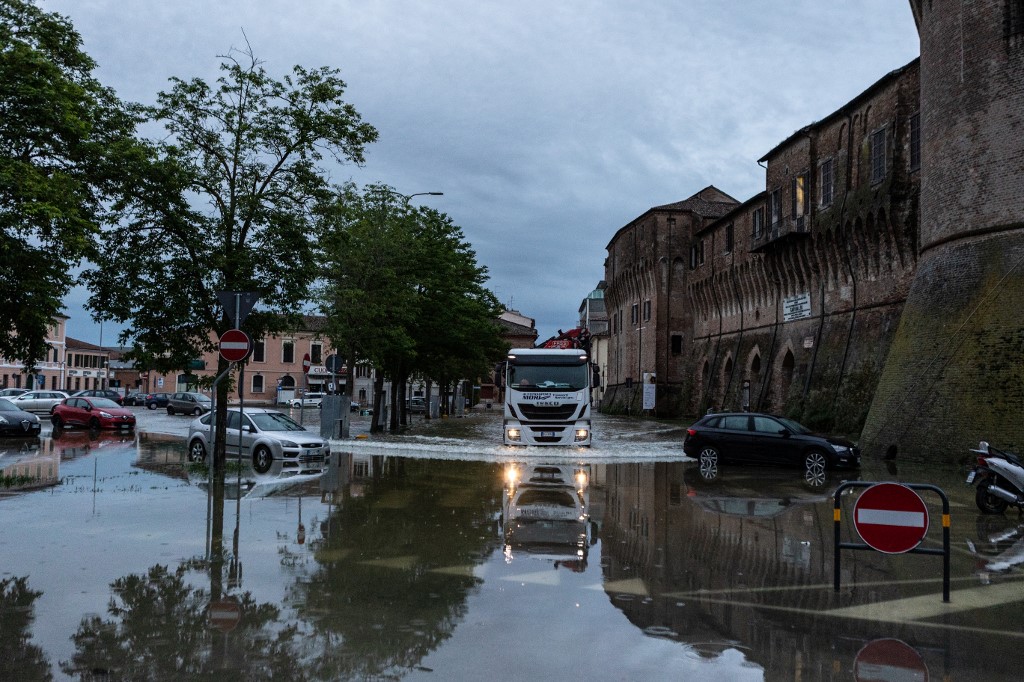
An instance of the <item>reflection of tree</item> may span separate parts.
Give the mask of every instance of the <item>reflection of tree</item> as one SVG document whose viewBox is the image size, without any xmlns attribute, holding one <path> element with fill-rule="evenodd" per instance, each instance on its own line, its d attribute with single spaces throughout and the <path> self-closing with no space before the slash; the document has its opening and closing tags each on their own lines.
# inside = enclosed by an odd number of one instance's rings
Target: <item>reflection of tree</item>
<svg viewBox="0 0 1024 682">
<path fill-rule="evenodd" d="M 316 551 L 319 568 L 309 579 L 295 584 L 295 601 L 300 604 L 300 616 L 310 621 L 319 636 L 315 677 L 322 679 L 359 679 L 400 676 L 450 636 L 464 613 L 466 596 L 476 583 L 469 570 L 498 546 L 493 518 L 500 505 L 500 475 L 494 465 L 479 463 L 399 460 L 404 470 L 381 475 L 362 499 L 348 498 L 327 523 Z"/>
<path fill-rule="evenodd" d="M 172 571 L 161 565 L 154 566 L 144 575 L 130 575 L 112 582 L 113 596 L 108 607 L 109 621 L 97 616 L 84 618 L 73 638 L 77 650 L 70 661 L 61 662 L 64 674 L 86 678 L 98 674 L 124 680 L 194 679 L 202 677 L 258 679 L 303 679 L 293 644 L 297 628 L 278 623 L 279 609 L 271 604 L 257 605 L 248 593 L 240 597 L 242 616 L 237 628 L 226 635 L 210 629 L 207 618 L 210 596 L 204 589 L 191 586 L 185 581 L 189 571 L 203 566 L 202 562 L 189 562 Z"/>
<path fill-rule="evenodd" d="M 27 577 L 0 579 L 0 680 L 26 679 L 37 680 L 51 680 L 52 676 L 49 664 L 42 649 L 30 643 L 29 627 L 33 619 L 33 603 L 42 593 L 28 589 Z"/>
</svg>

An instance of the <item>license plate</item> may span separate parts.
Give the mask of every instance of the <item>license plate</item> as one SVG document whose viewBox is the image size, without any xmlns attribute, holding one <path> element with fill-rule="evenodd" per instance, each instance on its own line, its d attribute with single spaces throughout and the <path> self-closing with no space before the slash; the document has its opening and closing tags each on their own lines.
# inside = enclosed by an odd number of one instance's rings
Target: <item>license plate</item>
<svg viewBox="0 0 1024 682">
<path fill-rule="evenodd" d="M 539 432 L 539 437 L 547 437 L 551 438 L 556 437 L 556 432 L 552 431 L 543 431 Z"/>
<path fill-rule="evenodd" d="M 976 471 L 971 470 L 973 471 L 969 472 L 966 480 L 966 484 L 972 484 L 975 479 L 976 475 Z"/>
</svg>

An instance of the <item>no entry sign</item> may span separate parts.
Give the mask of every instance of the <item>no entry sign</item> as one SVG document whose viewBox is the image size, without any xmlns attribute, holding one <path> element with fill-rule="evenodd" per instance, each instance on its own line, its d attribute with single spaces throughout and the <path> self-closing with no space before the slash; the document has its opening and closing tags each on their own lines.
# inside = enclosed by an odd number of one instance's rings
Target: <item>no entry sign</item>
<svg viewBox="0 0 1024 682">
<path fill-rule="evenodd" d="M 245 358 L 249 353 L 252 347 L 251 341 L 248 335 L 244 332 L 238 329 L 232 329 L 223 333 L 220 338 L 219 345 L 220 355 L 226 360 L 230 362 L 236 362 Z"/>
<path fill-rule="evenodd" d="M 241 606 L 238 601 L 233 598 L 229 598 L 218 601 L 210 602 L 208 613 L 209 622 L 211 626 L 225 633 L 229 632 L 237 626 L 241 618 Z"/>
<path fill-rule="evenodd" d="M 880 483 L 866 489 L 859 497 L 854 507 L 854 523 L 857 531 L 866 544 L 878 551 L 891 554 L 905 553 L 917 547 L 926 535 L 929 522 L 927 508 L 918 494 L 906 486 L 894 483 Z"/>
<path fill-rule="evenodd" d="M 911 682 L 928 682 L 928 670 L 924 660 L 916 650 L 900 640 L 894 639 L 880 639 L 869 643 L 862 648 L 856 657 L 854 665 L 855 679 L 859 682 L 889 682 L 896 680 Z"/>
<path fill-rule="evenodd" d="M 304 374 L 308 374 L 310 370 L 311 364 L 311 358 L 309 353 L 305 353 L 302 360 L 302 370 Z"/>
</svg>

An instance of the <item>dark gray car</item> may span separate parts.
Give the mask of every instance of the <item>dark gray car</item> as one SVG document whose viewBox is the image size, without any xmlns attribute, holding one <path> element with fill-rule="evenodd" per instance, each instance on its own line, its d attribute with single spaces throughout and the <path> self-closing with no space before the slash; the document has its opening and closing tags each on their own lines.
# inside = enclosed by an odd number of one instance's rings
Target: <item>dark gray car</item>
<svg viewBox="0 0 1024 682">
<path fill-rule="evenodd" d="M 177 413 L 198 416 L 210 411 L 212 408 L 212 402 L 210 398 L 204 394 L 192 392 L 177 392 L 169 396 L 166 409 L 169 415 L 173 415 Z"/>
</svg>

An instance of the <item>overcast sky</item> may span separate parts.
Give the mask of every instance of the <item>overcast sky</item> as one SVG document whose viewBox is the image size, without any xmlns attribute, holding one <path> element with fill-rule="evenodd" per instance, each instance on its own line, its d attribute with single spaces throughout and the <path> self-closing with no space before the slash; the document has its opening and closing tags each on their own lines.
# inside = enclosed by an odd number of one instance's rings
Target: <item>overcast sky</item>
<svg viewBox="0 0 1024 682">
<path fill-rule="evenodd" d="M 918 56 L 918 41 L 909 3 L 901 0 L 793 0 L 784 4 L 757 0 L 562 0 L 434 0 L 171 0 L 41 0 L 43 8 L 69 16 L 99 68 L 96 76 L 126 100 L 151 103 L 172 77 L 216 79 L 219 55 L 248 41 L 271 75 L 281 77 L 295 65 L 337 67 L 348 85 L 347 100 L 380 132 L 380 140 L 367 148 L 365 165 L 332 167 L 333 181 L 386 182 L 404 194 L 440 190 L 445 196 L 413 198 L 451 215 L 491 274 L 489 285 L 502 303 L 536 319 L 541 339 L 575 325 L 579 303 L 602 280 L 606 245 L 617 230 L 652 206 L 679 201 L 712 184 L 741 201 L 763 189 L 765 172 L 755 161 L 800 127 L 826 116 L 886 74 Z M 100 330 L 81 309 L 84 291 L 68 297 L 69 335 L 98 343 Z M 104 344 L 112 344 L 117 332 L 106 325 Z"/>
</svg>

